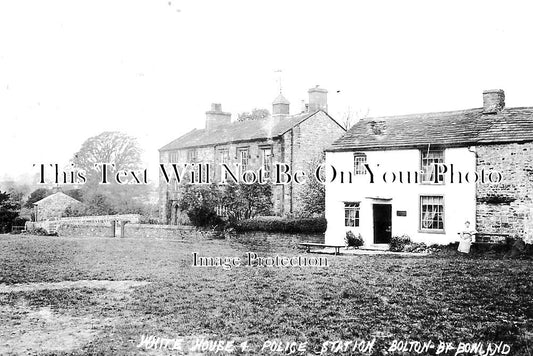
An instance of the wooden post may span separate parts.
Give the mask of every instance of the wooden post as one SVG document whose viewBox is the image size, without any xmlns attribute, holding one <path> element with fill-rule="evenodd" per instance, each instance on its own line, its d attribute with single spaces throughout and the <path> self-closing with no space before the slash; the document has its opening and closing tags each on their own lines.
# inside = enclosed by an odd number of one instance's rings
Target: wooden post
<svg viewBox="0 0 533 356">
<path fill-rule="evenodd" d="M 121 221 L 120 224 L 121 224 L 120 227 L 120 237 L 123 238 L 125 237 L 125 226 L 127 222 L 128 221 Z"/>
<path fill-rule="evenodd" d="M 115 237 L 116 236 L 115 233 L 115 223 L 116 223 L 113 219 L 111 222 L 110 220 L 111 226 L 111 237 Z"/>
</svg>

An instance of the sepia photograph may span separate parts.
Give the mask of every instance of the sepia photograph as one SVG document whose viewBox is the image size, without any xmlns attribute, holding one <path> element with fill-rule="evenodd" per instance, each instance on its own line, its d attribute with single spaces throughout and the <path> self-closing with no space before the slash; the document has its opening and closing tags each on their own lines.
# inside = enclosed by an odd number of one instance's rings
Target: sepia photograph
<svg viewBox="0 0 533 356">
<path fill-rule="evenodd" d="M 526 1 L 340 0 L 336 1 L 152 0 L 2 0 L 0 12 L 0 355 L 64 356 L 99 355 L 200 355 L 533 356 L 533 89 L 532 4 Z"/>
</svg>

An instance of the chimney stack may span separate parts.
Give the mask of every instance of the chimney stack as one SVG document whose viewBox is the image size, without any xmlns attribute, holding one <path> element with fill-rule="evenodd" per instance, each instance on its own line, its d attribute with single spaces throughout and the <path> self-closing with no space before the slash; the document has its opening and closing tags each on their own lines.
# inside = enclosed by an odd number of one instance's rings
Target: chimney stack
<svg viewBox="0 0 533 356">
<path fill-rule="evenodd" d="M 273 105 L 273 109 L 272 114 L 275 115 L 289 115 L 289 110 L 290 102 L 280 93 L 273 102 L 272 105 Z"/>
<path fill-rule="evenodd" d="M 505 106 L 505 95 L 503 90 L 499 89 L 492 90 L 487 90 L 483 91 L 483 114 L 495 114 L 503 110 Z"/>
<path fill-rule="evenodd" d="M 318 110 L 322 110 L 327 112 L 327 96 L 328 90 L 321 88 L 317 85 L 316 87 L 308 90 L 309 96 L 309 112 L 313 112 Z"/>
<path fill-rule="evenodd" d="M 208 130 L 215 129 L 221 126 L 231 123 L 231 113 L 227 113 L 222 111 L 221 103 L 212 103 L 211 106 L 211 110 L 206 112 L 206 129 Z"/>
</svg>

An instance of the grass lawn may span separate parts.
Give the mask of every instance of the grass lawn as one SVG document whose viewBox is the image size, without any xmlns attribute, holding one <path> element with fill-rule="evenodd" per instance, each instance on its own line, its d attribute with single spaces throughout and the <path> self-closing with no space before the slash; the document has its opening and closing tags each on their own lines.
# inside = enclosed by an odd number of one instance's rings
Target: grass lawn
<svg viewBox="0 0 533 356">
<path fill-rule="evenodd" d="M 192 252 L 198 252 L 204 256 L 243 256 L 248 250 L 263 256 L 281 255 L 290 257 L 304 253 L 294 248 L 294 244 L 254 238 L 249 239 L 186 241 L 124 239 L 37 237 L 0 235 L 0 353 L 59 354 L 129 354 L 169 355 L 171 351 L 137 348 L 143 334 L 168 338 L 204 336 L 210 340 L 233 340 L 237 343 L 247 341 L 251 350 L 244 354 L 257 354 L 266 340 L 308 342 L 308 354 L 318 354 L 324 341 L 377 339 L 372 353 L 384 355 L 393 340 L 464 342 L 503 342 L 511 345 L 510 355 L 533 355 L 533 261 L 469 258 L 450 256 L 408 257 L 390 256 L 327 256 L 329 268 L 274 268 L 242 267 L 229 269 L 192 267 Z M 118 281 L 109 285 L 74 285 L 65 281 L 90 281 L 94 280 Z M 22 283 L 59 282 L 64 284 L 33 284 L 17 289 Z M 127 286 L 125 281 L 142 281 L 150 283 Z M 243 354 L 238 349 L 232 354 Z"/>
</svg>

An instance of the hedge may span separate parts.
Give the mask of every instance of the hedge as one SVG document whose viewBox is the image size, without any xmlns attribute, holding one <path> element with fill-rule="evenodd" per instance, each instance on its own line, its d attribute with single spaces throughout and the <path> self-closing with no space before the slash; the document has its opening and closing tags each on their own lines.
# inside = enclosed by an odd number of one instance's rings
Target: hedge
<svg viewBox="0 0 533 356">
<path fill-rule="evenodd" d="M 270 217 L 258 217 L 253 219 L 243 220 L 235 223 L 234 227 L 237 232 L 258 231 L 262 231 L 280 233 L 325 233 L 327 225 L 326 219 L 322 217 L 316 218 L 292 218 Z"/>
</svg>

